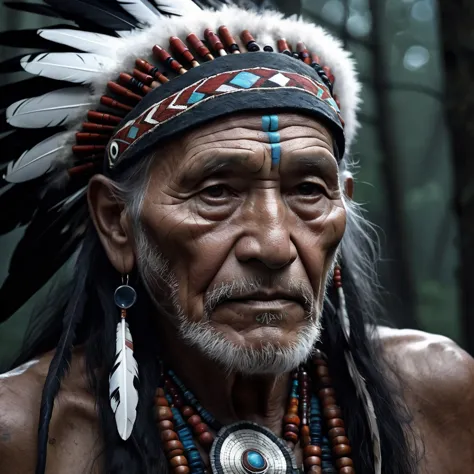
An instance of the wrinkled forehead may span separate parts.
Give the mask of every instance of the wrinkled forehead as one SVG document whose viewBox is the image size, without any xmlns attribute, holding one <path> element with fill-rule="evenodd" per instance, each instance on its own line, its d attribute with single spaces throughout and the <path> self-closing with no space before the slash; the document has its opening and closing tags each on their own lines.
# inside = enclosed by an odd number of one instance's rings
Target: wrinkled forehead
<svg viewBox="0 0 474 474">
<path fill-rule="evenodd" d="M 226 163 L 233 158 L 239 161 L 254 161 L 257 165 L 262 154 L 269 155 L 272 161 L 272 167 L 280 164 L 280 159 L 291 160 L 295 156 L 315 148 L 332 160 L 337 168 L 338 158 L 337 145 L 330 130 L 321 119 L 299 112 L 278 112 L 271 109 L 263 112 L 243 112 L 216 119 L 206 124 L 189 130 L 181 136 L 170 139 L 164 146 L 157 146 L 153 152 L 155 170 L 162 163 L 166 169 L 170 165 L 176 167 L 175 173 L 189 166 L 193 167 L 206 161 L 213 162 L 215 166 L 219 166 L 219 159 Z M 250 160 L 251 156 L 258 160 Z"/>
</svg>

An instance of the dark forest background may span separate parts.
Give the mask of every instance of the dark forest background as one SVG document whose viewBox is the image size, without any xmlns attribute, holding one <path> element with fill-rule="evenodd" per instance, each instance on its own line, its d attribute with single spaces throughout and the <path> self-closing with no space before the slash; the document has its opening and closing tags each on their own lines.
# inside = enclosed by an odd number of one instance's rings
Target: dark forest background
<svg viewBox="0 0 474 474">
<path fill-rule="evenodd" d="M 471 142 L 474 137 L 474 23 L 474 2 L 470 0 L 277 0 L 273 3 L 287 15 L 300 14 L 338 35 L 355 57 L 364 87 L 361 115 L 362 127 L 354 152 L 359 163 L 355 199 L 365 205 L 369 219 L 378 226 L 381 246 L 383 251 L 379 269 L 384 290 L 383 297 L 387 314 L 398 326 L 416 328 L 447 335 L 474 354 L 474 185 L 474 158 L 471 154 Z M 46 289 L 12 319 L 0 327 L 0 369 L 6 365 L 21 343 L 31 310 L 40 298 L 49 296 Z M 55 23 L 53 19 L 15 12 L 0 5 L 0 30 L 33 28 Z M 23 229 L 18 229 L 0 240 L 0 283 L 7 274 L 10 254 Z M 1 46 L 0 55 L 2 59 L 13 55 L 13 50 Z M 18 79 L 13 74 L 2 82 Z"/>
</svg>

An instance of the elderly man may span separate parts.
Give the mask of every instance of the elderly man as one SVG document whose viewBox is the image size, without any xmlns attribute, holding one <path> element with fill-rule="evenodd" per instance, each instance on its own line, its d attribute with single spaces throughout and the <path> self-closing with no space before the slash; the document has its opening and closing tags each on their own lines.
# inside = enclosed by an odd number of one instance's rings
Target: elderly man
<svg viewBox="0 0 474 474">
<path fill-rule="evenodd" d="M 474 405 L 474 365 L 471 358 L 447 339 L 410 331 L 399 331 L 375 327 L 374 278 L 365 223 L 353 201 L 348 149 L 355 135 L 359 87 L 351 60 L 336 41 L 314 25 L 281 19 L 277 14 L 241 12 L 231 8 L 218 12 L 202 11 L 192 3 L 183 2 L 188 16 L 168 18 L 161 13 L 177 13 L 177 6 L 161 5 L 162 12 L 147 2 L 116 2 L 93 2 L 102 13 L 77 10 L 77 1 L 67 5 L 51 2 L 58 13 L 75 16 L 78 25 L 95 21 L 104 30 L 120 31 L 121 38 L 76 30 L 39 30 L 42 37 L 84 52 L 35 55 L 20 59 L 24 70 L 50 78 L 93 85 L 93 90 L 71 87 L 14 103 L 6 111 L 7 124 L 20 128 L 64 126 L 68 129 L 47 138 L 10 164 L 4 178 L 18 187 L 35 180 L 42 184 L 65 167 L 71 180 L 64 191 L 48 191 L 16 252 L 27 252 L 33 228 L 36 248 L 42 249 L 38 226 L 48 217 L 50 226 L 42 229 L 58 255 L 68 256 L 80 245 L 73 288 L 66 292 L 67 306 L 62 314 L 63 328 L 59 339 L 50 338 L 47 325 L 21 366 L 1 377 L 0 456 L 2 472 L 21 473 L 289 473 L 390 474 L 466 472 L 474 465 L 474 426 L 470 415 Z M 123 33 L 123 23 L 149 25 L 141 32 Z M 47 262 L 43 275 L 53 274 L 60 258 Z M 71 116 L 71 110 L 86 104 L 89 110 Z M 162 46 L 169 41 L 173 57 Z M 6 285 L 15 281 L 13 270 Z"/>
</svg>

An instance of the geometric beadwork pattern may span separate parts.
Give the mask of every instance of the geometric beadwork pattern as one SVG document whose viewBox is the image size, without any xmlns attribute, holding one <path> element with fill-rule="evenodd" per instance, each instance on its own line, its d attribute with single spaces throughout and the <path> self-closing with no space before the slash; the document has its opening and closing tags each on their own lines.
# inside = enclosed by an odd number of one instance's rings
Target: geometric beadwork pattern
<svg viewBox="0 0 474 474">
<path fill-rule="evenodd" d="M 136 143 L 147 134 L 151 133 L 161 125 L 181 115 L 218 96 L 229 94 L 240 93 L 257 89 L 265 90 L 272 89 L 296 89 L 305 91 L 330 106 L 338 116 L 342 126 L 344 125 L 339 109 L 327 86 L 308 77 L 300 74 L 260 67 L 218 73 L 210 77 L 202 79 L 173 94 L 157 103 L 152 105 L 136 118 L 127 123 L 115 133 L 108 146 L 107 150 L 109 167 L 112 168 L 118 163 L 119 159 L 130 146 Z"/>
</svg>

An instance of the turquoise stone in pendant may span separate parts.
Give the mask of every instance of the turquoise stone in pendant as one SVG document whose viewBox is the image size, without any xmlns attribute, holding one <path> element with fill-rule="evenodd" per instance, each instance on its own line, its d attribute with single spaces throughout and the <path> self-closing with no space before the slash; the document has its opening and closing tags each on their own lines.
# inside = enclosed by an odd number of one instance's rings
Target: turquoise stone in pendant
<svg viewBox="0 0 474 474">
<path fill-rule="evenodd" d="M 266 471 L 268 464 L 264 456 L 257 450 L 250 449 L 245 451 L 242 455 L 242 464 L 247 472 L 252 473 L 262 473 Z"/>
</svg>

